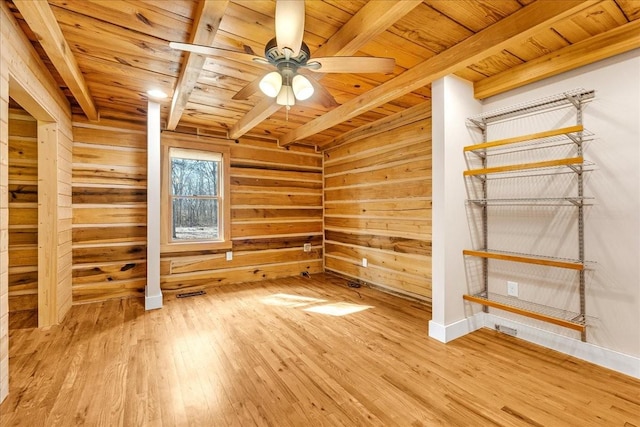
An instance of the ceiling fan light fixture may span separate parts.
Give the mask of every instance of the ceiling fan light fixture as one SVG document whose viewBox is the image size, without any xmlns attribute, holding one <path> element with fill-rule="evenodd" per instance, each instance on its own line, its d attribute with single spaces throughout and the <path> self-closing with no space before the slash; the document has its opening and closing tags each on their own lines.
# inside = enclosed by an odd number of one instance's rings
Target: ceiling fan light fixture
<svg viewBox="0 0 640 427">
<path fill-rule="evenodd" d="M 291 86 L 284 85 L 277 96 L 276 101 L 277 105 L 282 105 L 288 107 L 295 105 L 295 99 L 294 92 Z"/>
<path fill-rule="evenodd" d="M 168 96 L 165 92 L 160 89 L 155 88 L 147 91 L 147 95 L 152 98 L 157 99 L 164 99 L 168 97 Z"/>
<path fill-rule="evenodd" d="M 302 101 L 307 99 L 311 97 L 314 92 L 314 88 L 309 80 L 303 75 L 298 74 L 293 77 L 292 82 L 292 89 L 296 98 L 297 99 Z"/>
<path fill-rule="evenodd" d="M 260 82 L 259 85 L 260 90 L 266 95 L 273 98 L 279 95 L 281 91 L 282 85 L 282 77 L 278 71 L 274 71 L 265 75 Z"/>
</svg>

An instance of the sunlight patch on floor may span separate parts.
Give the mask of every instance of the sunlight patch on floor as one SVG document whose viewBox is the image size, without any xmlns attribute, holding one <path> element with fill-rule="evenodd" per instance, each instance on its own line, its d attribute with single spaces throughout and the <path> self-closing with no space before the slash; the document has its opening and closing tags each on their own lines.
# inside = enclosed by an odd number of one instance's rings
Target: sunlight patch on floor
<svg viewBox="0 0 640 427">
<path fill-rule="evenodd" d="M 291 307 L 298 307 L 307 306 L 307 305 L 325 302 L 326 300 L 315 298 L 301 296 L 297 295 L 283 294 L 275 294 L 270 296 L 263 298 L 259 301 L 264 304 L 269 305 Z"/>
<path fill-rule="evenodd" d="M 363 305 L 341 302 L 326 304 L 307 308 L 303 310 L 305 311 L 336 316 L 342 316 L 366 310 L 374 307 L 372 306 Z"/>
</svg>

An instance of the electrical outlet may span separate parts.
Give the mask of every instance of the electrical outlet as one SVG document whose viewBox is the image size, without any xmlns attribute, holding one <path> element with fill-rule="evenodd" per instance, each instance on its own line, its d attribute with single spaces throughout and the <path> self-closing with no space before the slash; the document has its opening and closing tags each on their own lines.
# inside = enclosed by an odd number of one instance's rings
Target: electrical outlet
<svg viewBox="0 0 640 427">
<path fill-rule="evenodd" d="M 368 267 L 368 262 L 367 258 L 362 258 L 362 267 Z"/>
<path fill-rule="evenodd" d="M 518 283 L 516 282 L 511 281 L 507 281 L 507 293 L 509 296 L 518 297 Z"/>
<path fill-rule="evenodd" d="M 231 261 L 233 258 L 233 252 L 231 251 L 227 251 L 225 255 L 226 257 L 226 261 Z"/>
<path fill-rule="evenodd" d="M 311 243 L 304 243 L 304 247 L 303 248 L 304 252 L 311 252 L 311 247 L 312 249 Z"/>
</svg>

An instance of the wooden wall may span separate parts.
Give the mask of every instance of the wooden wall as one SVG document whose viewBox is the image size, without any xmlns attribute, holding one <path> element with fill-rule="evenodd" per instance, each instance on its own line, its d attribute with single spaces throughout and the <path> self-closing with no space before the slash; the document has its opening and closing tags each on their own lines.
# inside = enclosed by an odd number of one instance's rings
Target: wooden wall
<svg viewBox="0 0 640 427">
<path fill-rule="evenodd" d="M 131 296 L 144 296 L 146 281 L 146 131 L 142 128 L 129 128 L 122 125 L 110 126 L 74 123 L 73 170 L 72 180 L 73 190 L 73 303 Z"/>
<path fill-rule="evenodd" d="M 9 249 L 9 312 L 37 309 L 38 303 L 38 164 L 37 121 L 23 109 L 18 106 L 13 105 L 9 112 L 9 143 L 8 147 L 9 157 L 8 189 L 9 205 L 9 237 L 8 241 Z"/>
<path fill-rule="evenodd" d="M 40 292 L 38 304 L 38 319 L 41 326 L 58 322 L 65 316 L 71 306 L 71 118 L 69 103 L 13 17 L 5 2 L 0 2 L 0 9 L 0 402 L 7 396 L 9 375 L 8 329 L 9 307 L 8 301 L 9 287 L 9 170 L 8 166 L 9 150 L 9 102 L 10 96 L 38 120 L 38 203 L 45 212 L 38 227 L 49 231 L 45 237 L 40 230 L 38 245 L 44 249 L 39 251 L 38 269 L 39 282 L 45 284 L 46 292 Z M 48 159 L 44 163 L 42 157 Z"/>
<path fill-rule="evenodd" d="M 233 260 L 226 262 L 225 251 L 212 251 L 205 253 L 163 253 L 161 263 L 161 286 L 163 290 L 178 290 L 210 285 L 218 285 L 292 276 L 305 272 L 314 273 L 322 271 L 322 156 L 307 148 L 293 148 L 289 150 L 277 148 L 274 142 L 244 138 L 238 142 L 216 139 L 216 143 L 231 144 L 231 231 Z M 207 137 L 193 137 L 165 132 L 163 138 L 189 138 L 206 142 Z M 303 244 L 312 242 L 312 251 L 308 253 L 303 252 Z"/>
<path fill-rule="evenodd" d="M 164 132 L 161 137 L 229 144 L 231 149 L 231 229 L 233 261 L 225 261 L 225 251 L 214 251 L 179 253 L 161 253 L 161 288 L 166 291 L 180 290 L 298 275 L 303 271 L 313 273 L 322 271 L 322 156 L 306 148 L 287 150 L 275 147 L 275 142 L 247 139 L 238 142 L 203 136 Z M 132 296 L 143 297 L 146 280 L 146 131 L 142 129 L 74 123 L 73 179 L 73 302 L 89 301 Z M 303 246 L 307 241 L 313 244 L 313 251 L 305 254 Z"/>
<path fill-rule="evenodd" d="M 324 169 L 325 227 L 325 265 L 328 270 L 396 291 L 427 299 L 431 298 L 431 120 L 429 112 L 429 117 L 400 127 L 358 138 L 325 151 Z M 362 258 L 368 259 L 368 267 L 362 267 Z"/>
</svg>

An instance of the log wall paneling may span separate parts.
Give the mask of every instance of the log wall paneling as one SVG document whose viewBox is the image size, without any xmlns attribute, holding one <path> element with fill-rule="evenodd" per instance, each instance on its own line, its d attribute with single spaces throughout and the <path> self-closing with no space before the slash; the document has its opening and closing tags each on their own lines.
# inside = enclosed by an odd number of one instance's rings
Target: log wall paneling
<svg viewBox="0 0 640 427">
<path fill-rule="evenodd" d="M 231 193 L 231 232 L 233 259 L 227 262 L 224 251 L 211 251 L 184 253 L 163 252 L 161 262 L 161 287 L 166 291 L 190 289 L 214 285 L 256 281 L 299 275 L 303 272 L 315 273 L 323 271 L 323 209 L 322 156 L 311 149 L 298 147 L 290 150 L 278 148 L 275 142 L 244 137 L 238 141 L 204 137 L 196 137 L 164 131 L 163 138 L 182 138 L 186 140 L 230 145 L 231 163 L 229 182 Z M 312 243 L 312 252 L 303 252 L 304 243 Z"/>
<path fill-rule="evenodd" d="M 127 297 L 143 297 L 146 283 L 146 134 L 144 129 L 132 129 L 95 125 L 77 122 L 74 126 L 73 165 L 73 294 L 74 302 L 80 302 Z"/>
<path fill-rule="evenodd" d="M 47 212 L 38 219 L 38 287 L 38 321 L 40 326 L 48 326 L 61 321 L 71 307 L 71 154 L 72 147 L 71 110 L 69 103 L 30 42 L 20 28 L 6 3 L 2 2 L 0 6 L 0 159 L 0 264 L 0 402 L 7 396 L 9 375 L 9 337 L 8 332 L 9 306 L 8 302 L 9 284 L 9 166 L 9 125 L 8 121 L 10 96 L 33 117 L 38 120 L 38 127 L 43 129 L 43 135 L 38 129 L 38 185 L 28 186 L 22 195 L 25 203 L 33 203 L 35 199 Z M 16 243 L 33 244 L 33 235 L 15 232 L 11 237 Z M 13 277 L 17 280 L 34 281 L 23 275 Z M 41 261 L 46 257 L 46 265 Z"/>
<path fill-rule="evenodd" d="M 9 207 L 9 239 L 8 243 L 9 255 L 9 313 L 24 310 L 36 310 L 38 306 L 38 165 L 37 121 L 27 112 L 16 105 L 9 109 L 8 123 L 9 139 L 8 149 L 9 155 L 8 167 L 9 171 L 8 187 Z"/>
<path fill-rule="evenodd" d="M 210 250 L 181 253 L 163 252 L 161 256 L 161 285 L 164 291 L 299 275 L 303 271 L 314 273 L 322 271 L 322 235 L 323 228 L 322 157 L 309 148 L 281 149 L 272 141 L 244 138 L 237 142 L 219 138 L 164 132 L 161 138 L 229 145 L 231 152 L 231 169 L 229 180 L 231 191 L 231 231 L 233 260 L 227 262 L 223 251 Z M 73 300 L 79 302 L 144 295 L 146 271 L 146 163 L 145 132 L 112 123 L 108 126 L 77 122 L 74 127 L 73 173 Z M 304 243 L 312 243 L 312 252 L 303 252 Z"/>
<path fill-rule="evenodd" d="M 348 138 L 338 146 L 326 150 L 324 164 L 324 215 L 325 269 L 399 292 L 429 300 L 431 296 L 431 117 L 426 119 L 422 118 L 410 123 L 380 132 L 372 128 L 369 136 L 357 134 L 351 142 Z M 363 267 L 362 258 L 367 258 L 367 267 Z"/>
</svg>

